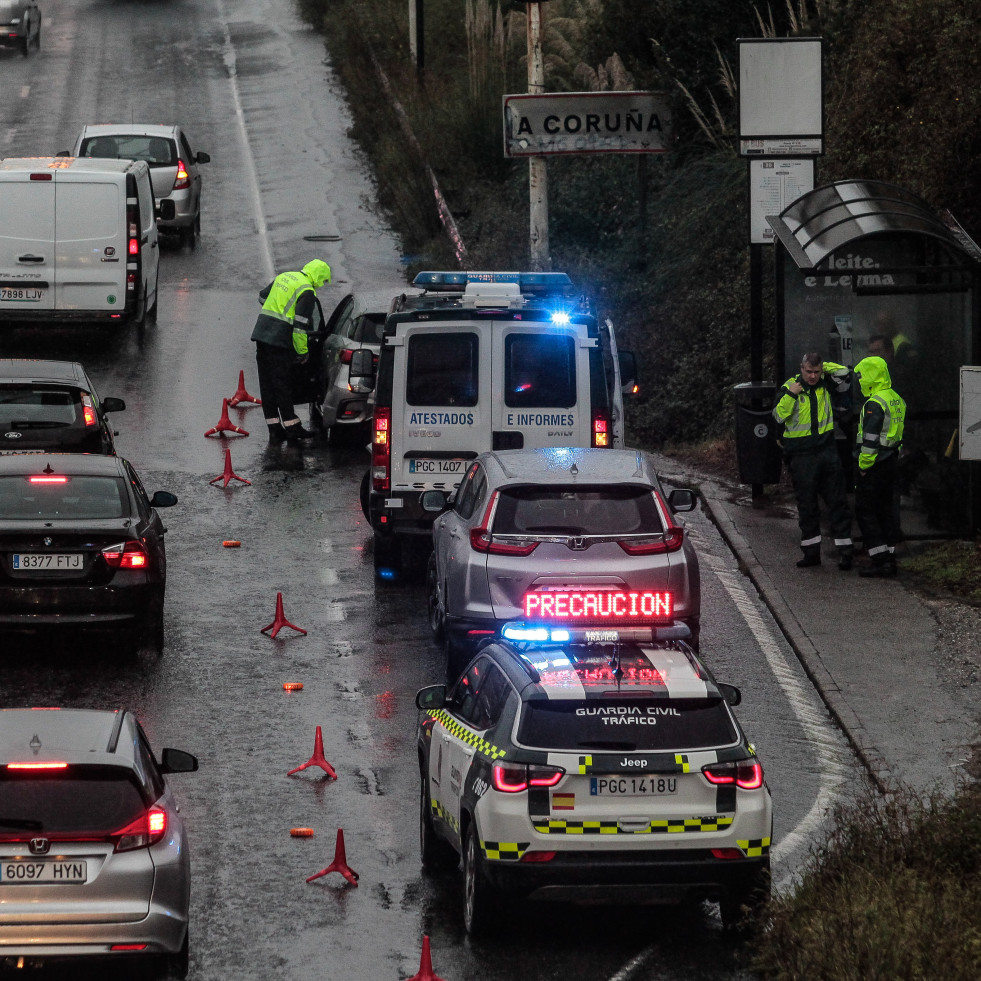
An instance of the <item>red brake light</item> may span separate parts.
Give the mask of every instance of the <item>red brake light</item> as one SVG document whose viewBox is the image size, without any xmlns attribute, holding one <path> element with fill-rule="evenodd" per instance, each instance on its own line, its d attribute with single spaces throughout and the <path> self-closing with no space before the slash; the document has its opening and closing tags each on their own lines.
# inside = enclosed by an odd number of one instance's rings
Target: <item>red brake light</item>
<svg viewBox="0 0 981 981">
<path fill-rule="evenodd" d="M 182 159 L 178 159 L 176 179 L 173 186 L 173 190 L 180 190 L 189 188 L 191 184 L 190 176 Z"/>
<path fill-rule="evenodd" d="M 763 772 L 761 764 L 753 759 L 734 762 L 729 762 L 705 765 L 702 769 L 702 773 L 710 783 L 717 785 L 729 785 L 734 784 L 741 789 L 752 790 L 761 788 L 763 784 Z"/>
<path fill-rule="evenodd" d="M 593 413 L 592 430 L 592 447 L 606 448 L 611 446 L 609 426 L 609 415 L 605 410 L 599 409 Z"/>
<path fill-rule="evenodd" d="M 111 568 L 131 569 L 146 568 L 149 564 L 149 555 L 141 542 L 135 541 L 130 541 L 102 549 L 103 558 Z"/>
<path fill-rule="evenodd" d="M 28 478 L 30 483 L 35 484 L 66 484 L 68 481 L 68 477 L 64 476 L 55 476 L 46 475 L 42 476 L 31 476 Z"/>
<path fill-rule="evenodd" d="M 494 554 L 517 556 L 529 556 L 537 547 L 539 542 L 521 543 L 507 543 L 494 540 L 490 529 L 500 492 L 495 491 L 492 495 L 485 510 L 480 526 L 470 530 L 470 540 L 471 546 L 475 551 Z"/>
<path fill-rule="evenodd" d="M 68 765 L 66 762 L 55 762 L 12 762 L 7 764 L 7 769 L 16 770 L 43 770 L 66 769 Z"/>
<path fill-rule="evenodd" d="M 95 410 L 90 398 L 87 396 L 82 396 L 82 402 L 83 420 L 86 427 L 96 426 L 98 421 Z"/>
<path fill-rule="evenodd" d="M 376 407 L 374 414 L 374 432 L 372 450 L 372 486 L 375 491 L 387 491 L 390 487 L 390 464 L 391 460 L 390 423 L 391 409 L 387 407 Z"/>
<path fill-rule="evenodd" d="M 119 852 L 147 847 L 161 840 L 167 829 L 167 812 L 157 805 L 150 807 L 147 812 L 122 829 L 111 834 L 110 838 L 115 840 L 115 851 Z"/>
<path fill-rule="evenodd" d="M 353 355 L 353 349 L 344 348 L 340 353 L 339 359 L 342 364 L 349 365 L 351 364 Z"/>
<path fill-rule="evenodd" d="M 554 787 L 566 773 L 562 768 L 535 764 L 495 763 L 492 772 L 492 782 L 495 789 L 505 793 L 516 793 L 524 791 L 531 787 Z"/>
</svg>

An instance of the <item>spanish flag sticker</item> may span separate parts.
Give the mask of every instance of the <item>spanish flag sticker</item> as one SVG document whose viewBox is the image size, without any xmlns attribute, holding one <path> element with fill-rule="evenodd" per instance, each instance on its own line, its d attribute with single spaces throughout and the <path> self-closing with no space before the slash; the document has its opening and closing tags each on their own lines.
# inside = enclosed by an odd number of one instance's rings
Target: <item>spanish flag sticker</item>
<svg viewBox="0 0 981 981">
<path fill-rule="evenodd" d="M 575 793 L 553 793 L 551 798 L 552 810 L 574 810 L 575 806 Z"/>
</svg>

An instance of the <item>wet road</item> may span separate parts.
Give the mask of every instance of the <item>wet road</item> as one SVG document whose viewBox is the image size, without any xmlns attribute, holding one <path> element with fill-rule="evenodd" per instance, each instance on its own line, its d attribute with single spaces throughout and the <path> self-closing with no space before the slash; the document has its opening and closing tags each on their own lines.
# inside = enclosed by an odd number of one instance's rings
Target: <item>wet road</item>
<svg viewBox="0 0 981 981">
<path fill-rule="evenodd" d="M 301 449 L 267 447 L 259 408 L 232 409 L 232 421 L 253 433 L 249 438 L 204 439 L 244 369 L 248 389 L 257 395 L 251 333 L 258 289 L 278 270 L 321 256 L 333 265 L 334 283 L 320 293 L 327 309 L 351 288 L 401 287 L 399 255 L 388 230 L 366 205 L 372 190 L 346 137 L 347 116 L 323 61 L 322 43 L 273 0 L 46 1 L 43 50 L 27 59 L 0 49 L 0 151 L 4 156 L 46 154 L 69 146 L 83 122 L 178 120 L 213 161 L 204 167 L 203 232 L 196 250 L 164 242 L 158 322 L 141 333 L 28 328 L 0 334 L 0 354 L 81 360 L 105 395 L 124 397 L 128 410 L 115 417 L 120 452 L 134 462 L 149 490 L 171 489 L 182 502 L 167 512 L 169 573 L 165 653 L 159 661 L 126 659 L 84 636 L 5 643 L 0 668 L 0 704 L 127 705 L 139 713 L 155 746 L 176 745 L 200 757 L 200 773 L 172 777 L 190 826 L 194 865 L 190 976 L 195 979 L 397 979 L 417 973 L 422 935 L 430 934 L 435 971 L 445 979 L 676 979 L 741 977 L 712 909 L 518 909 L 510 927 L 492 944 L 471 943 L 462 934 L 456 877 L 423 878 L 416 849 L 415 690 L 442 678 L 444 661 L 425 628 L 425 591 L 419 583 L 375 589 L 367 528 L 356 495 L 367 455 L 317 444 Z M 704 513 L 688 519 L 703 560 L 703 653 L 718 677 L 744 689 L 739 716 L 762 758 L 775 799 L 775 880 L 784 883 L 801 861 L 828 805 L 856 779 L 857 767 L 790 652 Z M 337 876 L 304 883 L 332 860 L 336 829 L 344 828 L 348 861 L 361 877 L 356 889 Z M 313 771 L 285 776 L 310 756 L 318 724 L 339 780 L 327 783 Z M 280 590 L 288 618 L 309 633 L 264 636 Z M 226 445 L 237 473 L 253 482 L 221 489 L 208 481 L 222 472 Z M 289 837 L 297 824 L 316 829 L 312 840 Z M 284 692 L 287 680 L 304 682 L 302 692 Z"/>
</svg>

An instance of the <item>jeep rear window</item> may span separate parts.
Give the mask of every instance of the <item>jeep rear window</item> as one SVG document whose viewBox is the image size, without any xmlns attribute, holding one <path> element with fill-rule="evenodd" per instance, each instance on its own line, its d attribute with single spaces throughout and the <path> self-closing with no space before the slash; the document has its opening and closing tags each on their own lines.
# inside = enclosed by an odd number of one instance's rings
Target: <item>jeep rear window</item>
<svg viewBox="0 0 981 981">
<path fill-rule="evenodd" d="M 522 703 L 519 717 L 517 741 L 522 746 L 554 750 L 587 751 L 674 751 L 717 748 L 734 744 L 739 739 L 724 702 L 720 698 L 711 701 L 632 697 L 622 698 L 604 697 L 582 700 L 554 700 L 536 699 Z"/>
<path fill-rule="evenodd" d="M 566 334 L 520 334 L 511 333 L 505 339 L 505 404 L 513 408 L 571 407 L 576 404 L 576 339 Z"/>
<path fill-rule="evenodd" d="M 570 488 L 531 486 L 502 488 L 492 529 L 494 534 L 535 534 L 600 535 L 657 534 L 663 531 L 651 489 L 632 485 L 607 485 Z"/>
<path fill-rule="evenodd" d="M 407 361 L 406 402 L 415 406 L 476 406 L 478 397 L 478 336 L 473 333 L 445 333 L 412 334 L 409 339 Z"/>
<path fill-rule="evenodd" d="M 0 428 L 15 430 L 61 428 L 83 424 L 80 409 L 81 403 L 79 390 L 61 389 L 31 385 L 3 385 L 0 389 Z"/>
<path fill-rule="evenodd" d="M 93 766 L 72 766 L 67 770 L 44 773 L 0 769 L 0 837 L 23 837 L 24 832 L 70 833 L 87 832 L 112 832 L 127 826 L 144 812 L 146 805 L 134 776 L 122 768 Z"/>
<path fill-rule="evenodd" d="M 123 478 L 103 476 L 68 476 L 65 483 L 31 483 L 28 475 L 0 476 L 0 512 L 5 520 L 60 520 L 120 518 L 131 513 Z"/>
</svg>

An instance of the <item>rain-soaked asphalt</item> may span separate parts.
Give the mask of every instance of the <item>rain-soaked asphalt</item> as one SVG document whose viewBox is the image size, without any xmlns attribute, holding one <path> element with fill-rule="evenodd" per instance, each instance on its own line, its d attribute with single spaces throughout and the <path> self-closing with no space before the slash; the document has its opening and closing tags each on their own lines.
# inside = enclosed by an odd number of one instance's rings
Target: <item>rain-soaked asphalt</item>
<svg viewBox="0 0 981 981">
<path fill-rule="evenodd" d="M 462 934 L 457 876 L 422 877 L 416 849 L 415 690 L 442 678 L 445 662 L 425 629 L 425 592 L 419 583 L 375 588 L 368 532 L 358 506 L 357 486 L 367 462 L 363 450 L 268 448 L 259 408 L 232 409 L 232 419 L 252 436 L 205 439 L 244 370 L 248 389 L 257 395 L 251 333 L 258 290 L 272 273 L 320 255 L 333 265 L 334 283 L 321 294 L 327 309 L 350 289 L 401 286 L 397 245 L 370 207 L 371 187 L 346 136 L 347 114 L 324 64 L 321 41 L 274 0 L 41 0 L 46 20 L 42 52 L 27 59 L 0 49 L 0 154 L 39 155 L 68 147 L 83 122 L 180 120 L 196 149 L 207 150 L 202 236 L 196 250 L 163 243 L 159 320 L 141 333 L 34 327 L 2 332 L 0 354 L 82 360 L 104 395 L 122 396 L 128 408 L 115 418 L 120 452 L 133 461 L 148 487 L 177 493 L 181 504 L 167 511 L 169 569 L 165 651 L 160 661 L 126 658 L 95 637 L 2 639 L 0 705 L 127 705 L 139 714 L 155 746 L 179 746 L 199 756 L 200 772 L 171 778 L 190 828 L 193 862 L 191 979 L 383 981 L 416 974 L 423 934 L 431 937 L 434 969 L 444 979 L 710 979 L 743 977 L 712 909 L 518 907 L 498 938 L 478 945 Z M 717 676 L 744 689 L 740 718 L 761 754 L 775 800 L 775 880 L 783 885 L 799 866 L 829 804 L 853 786 L 857 767 L 786 645 L 704 513 L 688 521 L 703 560 L 703 651 Z M 307 885 L 305 879 L 331 862 L 337 828 L 344 829 L 348 862 L 361 876 L 356 889 L 334 874 Z M 314 771 L 285 775 L 311 755 L 317 725 L 339 779 L 329 783 Z M 286 616 L 308 634 L 283 630 L 274 641 L 259 631 L 273 619 L 277 591 L 283 593 Z M 252 484 L 209 485 L 222 471 L 227 446 L 236 472 Z M 313 827 L 313 839 L 290 838 L 293 826 Z M 283 681 L 303 681 L 301 692 L 284 692 Z"/>
</svg>

